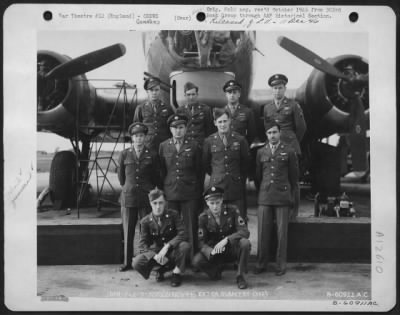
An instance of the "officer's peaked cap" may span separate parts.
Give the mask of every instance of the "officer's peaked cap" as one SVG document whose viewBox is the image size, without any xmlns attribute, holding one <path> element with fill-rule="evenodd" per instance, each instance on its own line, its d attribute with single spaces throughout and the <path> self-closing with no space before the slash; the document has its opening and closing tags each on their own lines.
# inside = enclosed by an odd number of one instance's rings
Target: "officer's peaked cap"
<svg viewBox="0 0 400 315">
<path fill-rule="evenodd" d="M 130 135 L 133 135 L 138 133 L 142 133 L 147 134 L 148 130 L 148 127 L 144 124 L 140 122 L 134 122 L 136 123 L 132 123 L 128 128 L 128 131 Z"/>
<path fill-rule="evenodd" d="M 281 84 L 287 85 L 286 84 L 288 83 L 288 79 L 285 75 L 281 74 L 275 74 L 269 78 L 268 82 L 269 86 L 273 87 L 274 86 Z"/>
<path fill-rule="evenodd" d="M 216 187 L 212 186 L 205 191 L 203 195 L 205 200 L 206 200 L 212 197 L 223 197 L 224 191 L 222 188 L 218 187 Z"/>
<path fill-rule="evenodd" d="M 233 90 L 241 90 L 241 86 L 237 81 L 233 80 L 230 80 L 226 82 L 223 87 L 223 91 L 226 92 Z"/>
</svg>

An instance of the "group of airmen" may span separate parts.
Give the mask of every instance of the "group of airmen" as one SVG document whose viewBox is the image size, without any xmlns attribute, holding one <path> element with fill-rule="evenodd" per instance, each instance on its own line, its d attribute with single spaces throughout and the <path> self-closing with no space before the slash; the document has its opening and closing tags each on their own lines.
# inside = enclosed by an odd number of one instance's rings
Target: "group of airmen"
<svg viewBox="0 0 400 315">
<path fill-rule="evenodd" d="M 237 267 L 237 287 L 244 290 L 248 285 L 244 276 L 248 270 L 248 260 L 251 247 L 247 222 L 246 182 L 251 161 L 248 145 L 256 138 L 255 120 L 253 112 L 248 106 L 239 103 L 242 86 L 234 80 L 229 80 L 223 87 L 227 101 L 225 108 L 211 108 L 198 102 L 199 89 L 193 82 L 188 82 L 183 86 L 187 103 L 174 111 L 160 100 L 160 79 L 150 78 L 145 81 L 144 87 L 148 94 L 148 101 L 137 106 L 133 122 L 128 129 L 132 142 L 131 147 L 122 151 L 119 157 L 118 177 L 122 188 L 121 199 L 121 212 L 124 235 L 124 262 L 119 271 L 126 271 L 133 268 L 147 280 L 152 270 L 156 270 L 156 281 L 163 281 L 165 272 L 172 270 L 171 287 L 180 286 L 187 263 L 191 264 L 194 270 L 205 272 L 211 280 L 219 280 L 225 264 L 233 261 Z M 274 100 L 264 106 L 264 122 L 267 144 L 257 151 L 255 167 L 256 180 L 259 184 L 258 201 L 258 237 L 257 262 L 253 272 L 258 274 L 266 271 L 269 259 L 273 223 L 276 219 L 278 239 L 276 276 L 284 275 L 286 271 L 287 235 L 289 215 L 296 215 L 298 204 L 298 157 L 301 153 L 299 143 L 306 129 L 302 110 L 296 102 L 285 97 L 287 78 L 281 74 L 271 76 L 268 82 L 272 89 Z M 140 219 L 140 234 L 139 247 L 134 255 L 134 245 L 135 226 Z M 204 191 L 207 174 L 209 178 Z"/>
</svg>

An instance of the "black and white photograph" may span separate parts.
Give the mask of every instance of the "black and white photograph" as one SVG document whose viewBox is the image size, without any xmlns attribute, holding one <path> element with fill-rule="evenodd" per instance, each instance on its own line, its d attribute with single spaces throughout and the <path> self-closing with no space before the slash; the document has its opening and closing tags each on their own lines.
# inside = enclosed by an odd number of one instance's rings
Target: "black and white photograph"
<svg viewBox="0 0 400 315">
<path fill-rule="evenodd" d="M 10 309 L 65 310 L 90 310 L 215 311 L 316 311 L 387 310 L 394 306 L 395 294 L 386 297 L 382 284 L 395 277 L 395 195 L 388 198 L 386 194 L 395 189 L 395 139 L 387 139 L 382 130 L 388 126 L 395 133 L 395 87 L 380 71 L 393 67 L 387 77 L 394 80 L 395 43 L 386 61 L 378 60 L 378 45 L 389 40 L 376 35 L 394 33 L 390 12 L 378 8 L 375 23 L 385 17 L 389 24 L 373 30 L 361 18 L 372 15 L 372 8 L 363 8 L 355 18 L 350 8 L 328 7 L 320 10 L 312 7 L 247 7 L 202 6 L 175 12 L 174 23 L 167 23 L 161 18 L 174 7 L 124 6 L 127 10 L 83 6 L 78 10 L 61 6 L 48 11 L 35 7 L 34 12 L 44 12 L 32 35 L 24 29 L 20 33 L 31 37 L 26 53 L 29 111 L 10 106 L 20 98 L 5 87 L 5 120 L 22 115 L 5 134 L 20 126 L 22 132 L 29 132 L 24 162 L 22 166 L 7 151 L 24 155 L 24 149 L 5 143 L 5 163 L 11 165 L 6 176 L 6 266 L 14 274 L 17 251 L 27 257 L 31 272 L 25 292 L 33 301 L 25 307 L 17 307 L 14 294 L 24 286 L 22 278 L 9 289 Z M 5 68 L 12 82 L 23 74 L 10 67 L 22 58 L 6 53 L 11 65 Z M 17 226 L 24 211 L 30 219 Z M 353 26 L 359 17 L 362 27 Z M 385 105 L 389 114 L 382 120 Z M 30 242 L 16 247 L 24 238 Z M 26 232 L 22 238 L 15 229 Z M 394 279 L 387 286 L 394 289 Z"/>
</svg>

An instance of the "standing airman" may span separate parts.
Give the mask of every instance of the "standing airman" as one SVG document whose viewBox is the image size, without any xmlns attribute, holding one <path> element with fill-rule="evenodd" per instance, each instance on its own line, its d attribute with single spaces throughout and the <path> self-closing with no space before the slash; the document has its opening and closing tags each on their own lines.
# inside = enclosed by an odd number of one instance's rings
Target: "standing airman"
<svg viewBox="0 0 400 315">
<path fill-rule="evenodd" d="M 254 273 L 257 274 L 266 271 L 270 253 L 272 228 L 275 216 L 277 226 L 278 242 L 276 258 L 277 266 L 276 275 L 282 276 L 286 271 L 287 241 L 289 214 L 289 207 L 293 204 L 295 191 L 298 184 L 298 163 L 296 154 L 293 148 L 284 143 L 280 142 L 280 125 L 273 121 L 266 124 L 266 133 L 269 143 L 257 152 L 256 163 L 256 173 L 259 177 L 260 187 L 258 199 L 258 247 L 257 264 Z"/>
<path fill-rule="evenodd" d="M 187 140 L 194 140 L 201 146 L 203 145 L 204 139 L 210 135 L 213 131 L 215 127 L 212 121 L 212 115 L 211 110 L 208 106 L 197 101 L 198 97 L 199 89 L 196 85 L 191 82 L 187 82 L 184 86 L 184 91 L 186 100 L 186 104 L 182 107 L 178 108 L 177 113 L 183 113 L 187 116 L 189 120 L 187 126 Z"/>
<path fill-rule="evenodd" d="M 159 154 L 161 163 L 161 176 L 164 184 L 163 186 L 168 203 L 169 208 L 178 211 L 182 216 L 192 249 L 192 253 L 191 257 L 193 257 L 193 251 L 196 247 L 197 233 L 197 222 L 199 202 L 203 188 L 202 176 L 201 151 L 197 143 L 186 138 L 187 124 L 188 118 L 183 115 L 175 114 L 168 118 L 168 124 L 173 137 L 160 144 Z"/>
<path fill-rule="evenodd" d="M 274 100 L 264 105 L 264 125 L 265 125 L 273 121 L 279 124 L 281 128 L 281 141 L 287 144 L 293 148 L 298 157 L 301 155 L 300 143 L 306 131 L 306 125 L 302 109 L 296 101 L 288 99 L 285 95 L 286 91 L 286 86 L 288 79 L 284 74 L 275 74 L 269 78 L 268 83 L 272 90 Z M 297 217 L 300 197 L 300 191 L 298 190 L 295 194 L 295 198 L 292 210 L 293 211 L 291 215 L 293 218 Z"/>
<path fill-rule="evenodd" d="M 237 132 L 244 137 L 245 137 L 250 147 L 256 136 L 256 125 L 252 109 L 251 109 L 244 105 L 239 103 L 239 101 L 241 94 L 241 85 L 237 81 L 233 80 L 228 80 L 223 87 L 227 101 L 226 109 L 231 113 L 231 130 Z M 243 201 L 243 206 L 245 211 L 243 214 L 247 221 L 247 197 L 245 193 Z M 254 177 L 255 169 L 254 164 L 250 164 L 248 171 L 250 177 L 253 178 Z M 243 185 L 246 185 L 246 178 L 243 178 Z"/>
<path fill-rule="evenodd" d="M 252 143 L 256 136 L 256 126 L 253 112 L 250 108 L 245 105 L 238 103 L 241 95 L 241 85 L 237 81 L 233 80 L 228 80 L 223 87 L 227 101 L 226 109 L 230 111 L 231 115 L 231 130 L 237 132 L 246 138 L 248 145 Z"/>
<path fill-rule="evenodd" d="M 249 149 L 246 139 L 238 133 L 230 130 L 231 121 L 230 112 L 224 108 L 214 108 L 214 123 L 219 131 L 209 136 L 205 141 L 203 147 L 203 166 L 208 174 L 210 174 L 210 186 L 221 187 L 224 191 L 224 202 L 236 205 L 240 210 L 242 218 L 245 217 L 246 211 L 244 206 L 245 184 L 249 162 Z"/>
<path fill-rule="evenodd" d="M 148 128 L 142 123 L 134 123 L 129 126 L 128 131 L 131 136 L 132 142 L 132 147 L 121 152 L 119 159 L 118 178 L 122 187 L 121 200 L 121 214 L 123 227 L 124 241 L 124 262 L 119 271 L 125 271 L 131 269 L 131 265 L 134 252 L 134 238 L 136 223 L 148 213 L 149 213 L 151 208 L 148 199 L 148 192 L 158 185 L 160 181 L 159 176 L 160 167 L 157 153 L 147 148 L 144 144 L 145 135 L 147 134 Z"/>
<path fill-rule="evenodd" d="M 149 149 L 153 149 L 158 153 L 159 144 L 170 137 L 170 133 L 167 124 L 168 117 L 173 114 L 173 112 L 170 106 L 163 103 L 160 98 L 161 86 L 160 88 L 161 82 L 159 78 L 148 78 L 144 84 L 144 88 L 147 92 L 148 96 L 148 101 L 137 106 L 135 112 L 133 122 L 143 122 L 148 128 L 148 134 L 146 135 L 145 144 Z"/>
</svg>

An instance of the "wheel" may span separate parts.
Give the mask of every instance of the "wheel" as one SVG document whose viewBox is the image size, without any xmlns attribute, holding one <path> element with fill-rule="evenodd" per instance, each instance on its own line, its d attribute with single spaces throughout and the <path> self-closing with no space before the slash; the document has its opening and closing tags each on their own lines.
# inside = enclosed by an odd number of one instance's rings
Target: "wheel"
<svg viewBox="0 0 400 315">
<path fill-rule="evenodd" d="M 50 171 L 49 185 L 50 191 L 50 197 L 54 205 L 54 210 L 60 210 L 72 206 L 76 203 L 76 157 L 74 152 L 70 151 L 61 151 L 56 153 L 52 161 Z"/>
</svg>

